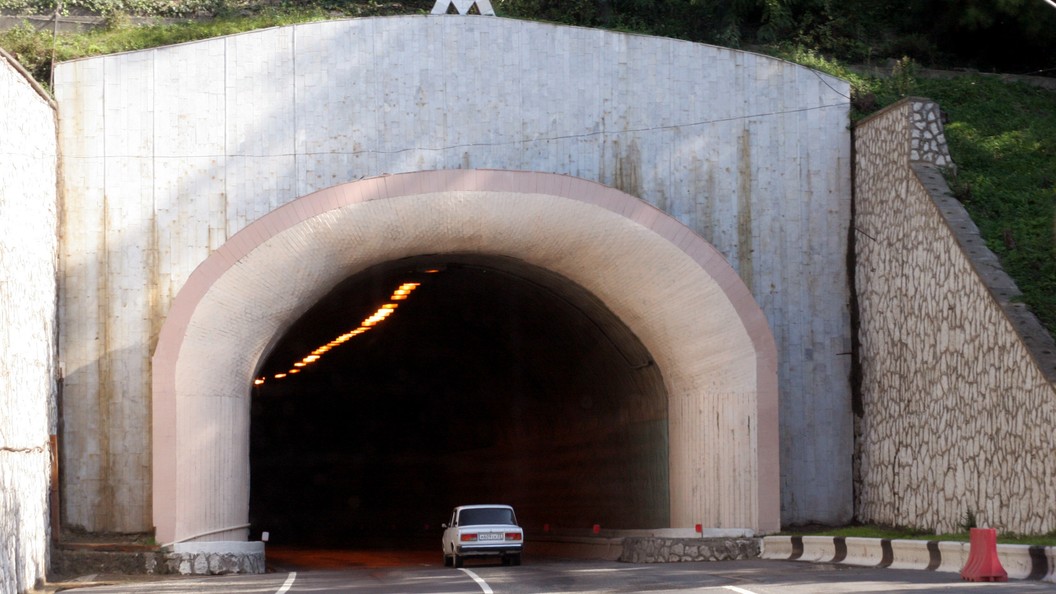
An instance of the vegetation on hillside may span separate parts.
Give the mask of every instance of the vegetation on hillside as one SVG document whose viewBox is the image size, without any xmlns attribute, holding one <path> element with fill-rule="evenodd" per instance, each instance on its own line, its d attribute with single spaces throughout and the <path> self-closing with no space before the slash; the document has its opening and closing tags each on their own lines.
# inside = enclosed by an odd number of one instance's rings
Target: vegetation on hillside
<svg viewBox="0 0 1056 594">
<path fill-rule="evenodd" d="M 947 178 L 954 194 L 965 206 L 990 248 L 1000 259 L 1005 270 L 1016 282 L 1023 294 L 1023 299 L 1051 334 L 1056 335 L 1056 93 L 1019 84 L 1007 84 L 988 78 L 974 76 L 947 80 L 921 80 L 914 86 L 914 94 L 935 99 L 949 116 L 946 133 L 952 157 L 958 168 L 956 176 Z"/>
<path fill-rule="evenodd" d="M 813 51 L 800 48 L 776 48 L 773 54 L 851 81 L 858 117 L 890 104 L 905 96 L 929 97 L 939 103 L 949 119 L 945 126 L 946 138 L 957 170 L 947 172 L 947 180 L 954 194 L 966 208 L 986 242 L 1023 293 L 1022 299 L 1051 334 L 1056 335 L 1056 92 L 972 73 L 948 79 L 930 79 L 917 77 L 915 63 L 906 59 L 895 61 L 889 77 L 877 78 L 858 75 L 839 63 L 825 58 Z"/>
<path fill-rule="evenodd" d="M 747 44 L 793 43 L 855 62 L 869 62 L 905 56 L 932 66 L 953 66 L 1018 73 L 1056 68 L 1056 10 L 1041 0 L 932 0 L 909 2 L 905 0 L 492 0 L 492 4 L 501 15 L 594 27 L 612 28 L 738 47 Z M 322 11 L 336 15 L 361 16 L 429 11 L 432 0 L 381 1 L 377 0 L 0 0 L 0 14 L 84 14 L 171 17 L 219 17 L 244 16 L 266 10 L 291 11 Z"/>
<path fill-rule="evenodd" d="M 970 74 L 950 80 L 927 80 L 916 77 L 917 64 L 1022 73 L 1056 73 L 1056 9 L 1039 0 L 931 0 L 924 2 L 875 0 L 491 0 L 500 15 L 649 33 L 763 51 L 851 80 L 858 116 L 910 94 L 937 100 L 948 115 L 947 137 L 958 171 L 949 184 L 971 214 L 987 242 L 1023 291 L 1025 301 L 1053 334 L 1056 329 L 1056 93 Z M 49 83 L 52 61 L 149 48 L 256 29 L 338 17 L 425 13 L 434 5 L 432 0 L 392 2 L 345 0 L 61 0 L 59 11 L 101 14 L 108 20 L 105 28 L 78 34 L 53 34 L 27 25 L 0 33 L 0 45 L 15 56 L 41 83 Z M 0 0 L 0 12 L 53 14 L 56 0 Z M 855 75 L 844 63 L 886 64 L 891 76 L 876 78 Z M 207 17 L 147 26 L 130 26 L 128 15 L 163 17 Z"/>
</svg>

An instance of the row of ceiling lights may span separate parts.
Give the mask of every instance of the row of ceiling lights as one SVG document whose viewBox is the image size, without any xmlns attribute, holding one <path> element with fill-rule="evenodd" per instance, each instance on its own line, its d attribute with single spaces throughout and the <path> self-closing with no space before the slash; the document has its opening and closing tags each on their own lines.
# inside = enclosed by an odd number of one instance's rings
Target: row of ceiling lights
<svg viewBox="0 0 1056 594">
<path fill-rule="evenodd" d="M 405 282 L 400 285 L 389 298 L 389 302 L 384 304 L 372 314 L 363 320 L 357 328 L 338 336 L 329 342 L 320 346 L 292 366 L 288 371 L 274 374 L 270 379 L 279 380 L 300 373 L 302 369 L 317 361 L 328 352 L 350 340 L 354 337 L 367 332 L 393 314 L 398 306 L 398 302 L 406 300 L 421 283 L 417 282 Z M 269 378 L 264 377 L 259 377 L 254 380 L 254 385 L 259 386 L 265 383 Z M 429 270 L 426 272 L 436 272 L 436 270 Z"/>
</svg>

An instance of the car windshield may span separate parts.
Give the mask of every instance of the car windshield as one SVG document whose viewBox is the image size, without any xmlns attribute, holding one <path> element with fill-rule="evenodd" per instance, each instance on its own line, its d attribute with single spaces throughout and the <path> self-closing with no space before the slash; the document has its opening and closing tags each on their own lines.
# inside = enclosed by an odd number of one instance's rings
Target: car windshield
<svg viewBox="0 0 1056 594">
<path fill-rule="evenodd" d="M 463 509 L 460 513 L 459 521 L 460 525 L 511 524 L 515 524 L 515 520 L 513 510 L 508 508 L 472 508 L 468 509 Z"/>
</svg>

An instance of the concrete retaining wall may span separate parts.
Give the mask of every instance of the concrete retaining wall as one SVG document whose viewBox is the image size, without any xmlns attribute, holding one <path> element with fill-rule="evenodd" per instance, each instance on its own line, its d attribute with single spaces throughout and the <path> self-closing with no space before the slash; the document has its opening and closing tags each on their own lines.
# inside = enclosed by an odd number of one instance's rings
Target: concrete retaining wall
<svg viewBox="0 0 1056 594">
<path fill-rule="evenodd" d="M 626 537 L 623 542 L 623 550 L 619 560 L 634 563 L 669 563 L 703 561 L 719 561 L 753 559 L 760 556 L 760 538 L 691 538 L 681 539 L 642 537 Z"/>
<path fill-rule="evenodd" d="M 856 129 L 856 216 L 855 223 L 856 289 L 859 306 L 862 374 L 855 457 L 856 515 L 863 522 L 919 527 L 940 532 L 953 532 L 970 512 L 982 526 L 1029 535 L 1056 530 L 1056 471 L 1049 462 L 1056 447 L 1056 349 L 1051 338 L 1016 299 L 1019 292 L 982 241 L 974 224 L 946 186 L 939 168 L 949 165 L 938 108 L 932 102 L 905 100 L 861 122 Z"/>
<path fill-rule="evenodd" d="M 0 386 L 0 593 L 22 592 L 43 580 L 48 562 L 49 522 L 49 490 L 51 474 L 50 434 L 54 433 L 56 316 L 56 165 L 55 114 L 51 105 L 12 64 L 14 60 L 0 50 L 0 244 Z"/>
<path fill-rule="evenodd" d="M 192 547 L 177 545 L 165 549 L 155 546 L 90 545 L 69 543 L 61 544 L 54 551 L 51 570 L 53 574 L 72 576 L 95 574 L 225 575 L 245 573 L 256 574 L 265 572 L 265 546 L 262 541 L 209 543 Z"/>
<path fill-rule="evenodd" d="M 846 82 L 773 58 L 681 41 L 488 17 L 410 16 L 306 24 L 58 65 L 56 72 L 66 186 L 62 292 L 67 295 L 60 315 L 69 327 L 60 348 L 68 369 L 65 436 L 71 452 L 103 452 L 103 456 L 69 456 L 65 473 L 82 478 L 83 492 L 64 501 L 67 521 L 91 530 L 142 531 L 151 527 L 150 500 L 150 356 L 173 299 L 197 265 L 246 225 L 302 195 L 363 177 L 435 169 L 504 169 L 567 174 L 613 186 L 655 205 L 709 241 L 732 263 L 767 316 L 779 349 L 782 520 L 840 523 L 851 518 L 849 368 L 849 326 L 846 245 L 850 200 L 849 90 Z"/>
</svg>

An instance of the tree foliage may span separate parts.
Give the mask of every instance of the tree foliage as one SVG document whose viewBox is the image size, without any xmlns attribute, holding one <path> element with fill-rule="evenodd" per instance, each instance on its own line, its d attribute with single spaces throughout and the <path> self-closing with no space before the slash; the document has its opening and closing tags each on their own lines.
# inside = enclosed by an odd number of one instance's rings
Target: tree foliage
<svg viewBox="0 0 1056 594">
<path fill-rule="evenodd" d="M 785 42 L 810 48 L 851 61 L 867 61 L 908 56 L 921 63 L 938 66 L 967 66 L 983 70 L 1024 71 L 1056 69 L 1056 9 L 1042 0 L 612 0 L 500 0 L 494 3 L 503 14 L 586 26 L 624 29 L 733 46 Z"/>
<path fill-rule="evenodd" d="M 1045 0 L 491 0 L 499 15 L 647 33 L 734 47 L 783 43 L 805 47 L 846 61 L 866 62 L 909 57 L 922 64 L 945 67 L 955 66 L 1009 72 L 1056 71 L 1056 9 Z M 225 16 L 258 12 L 264 9 L 324 10 L 339 15 L 361 16 L 429 11 L 433 1 L 427 0 L 0 0 L 0 14 L 52 14 L 58 2 L 60 12 L 149 16 Z"/>
</svg>

